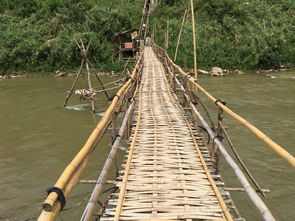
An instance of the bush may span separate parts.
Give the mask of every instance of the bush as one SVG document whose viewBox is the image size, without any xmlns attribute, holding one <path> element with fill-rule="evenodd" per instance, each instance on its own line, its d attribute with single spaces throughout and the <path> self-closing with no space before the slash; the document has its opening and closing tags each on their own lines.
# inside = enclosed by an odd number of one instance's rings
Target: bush
<svg viewBox="0 0 295 221">
<path fill-rule="evenodd" d="M 289 66 L 295 64 L 294 51 L 295 35 L 293 34 L 295 30 L 295 1 L 293 0 L 221 0 L 208 1 L 204 0 L 195 1 L 196 22 L 197 24 L 198 60 L 199 67 L 206 68 L 210 68 L 213 66 L 220 66 L 226 68 L 242 68 L 246 69 L 261 68 L 275 68 L 283 64 Z M 166 30 L 166 19 L 169 18 L 170 47 L 169 50 L 170 55 L 174 55 L 177 37 L 181 23 L 182 16 L 186 6 L 187 1 L 182 0 L 176 5 L 168 5 L 163 2 L 159 3 L 159 8 L 155 11 L 151 23 L 157 29 L 156 40 L 159 44 L 163 45 L 164 41 L 164 33 Z M 182 64 L 183 60 L 183 56 L 188 56 L 188 64 L 192 66 L 193 59 L 192 48 L 191 23 L 188 22 L 182 38 L 181 46 L 177 62 Z"/>
<path fill-rule="evenodd" d="M 114 66 L 117 70 L 121 63 L 113 65 L 111 59 L 111 55 L 118 46 L 113 42 L 112 37 L 115 33 L 139 26 L 143 2 L 131 0 L 125 1 L 120 1 L 121 6 L 115 9 L 112 1 L 104 0 L 97 1 L 91 0 L 29 0 L 25 1 L 15 0 L 3 0 L 0 7 L 0 45 L 1 49 L 0 54 L 0 72 L 21 71 L 53 71 L 57 69 L 73 69 L 79 66 L 81 59 L 80 51 L 77 48 L 75 41 L 81 38 L 87 43 L 92 38 L 92 42 L 89 54 L 90 59 L 97 69 L 110 69 Z"/>
</svg>

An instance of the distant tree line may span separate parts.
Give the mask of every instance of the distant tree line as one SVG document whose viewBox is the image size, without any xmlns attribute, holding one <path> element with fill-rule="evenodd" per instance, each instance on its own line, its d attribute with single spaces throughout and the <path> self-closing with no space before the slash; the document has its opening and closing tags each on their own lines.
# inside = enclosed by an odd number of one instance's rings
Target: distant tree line
<svg viewBox="0 0 295 221">
<path fill-rule="evenodd" d="M 0 9 L 0 72 L 21 71 L 53 71 L 59 69 L 74 69 L 78 67 L 81 59 L 79 51 L 76 46 L 75 41 L 81 38 L 86 42 L 93 39 L 89 54 L 94 65 L 100 70 L 119 69 L 122 64 L 112 64 L 111 55 L 118 47 L 112 38 L 113 34 L 132 28 L 139 28 L 144 0 L 1 0 Z M 196 15 L 198 47 L 198 61 L 199 67 L 206 68 L 217 66 L 228 68 L 242 68 L 247 69 L 276 67 L 280 65 L 291 66 L 295 64 L 295 0 L 194 0 Z M 183 13 L 188 4 L 188 0 L 158 0 L 158 6 L 151 16 L 151 32 L 154 28 L 156 34 L 155 38 L 157 43 L 164 46 L 167 19 L 169 19 L 169 53 L 174 56 L 174 51 Z M 187 56 L 188 64 L 192 66 L 192 57 L 191 26 L 189 17 L 184 32 L 177 62 L 183 65 L 183 57 Z"/>
<path fill-rule="evenodd" d="M 116 33 L 130 28 L 139 26 L 143 3 L 135 0 L 47 0 L 1 0 L 0 9 L 0 72 L 19 71 L 52 71 L 58 69 L 73 69 L 79 66 L 81 58 L 75 42 L 81 38 L 86 42 L 92 39 L 91 50 L 90 48 L 89 55 L 92 59 L 93 64 L 99 69 L 104 70 L 120 68 L 120 64 L 112 64 L 111 55 L 118 46 L 113 41 L 112 36 Z"/>
<path fill-rule="evenodd" d="M 195 9 L 196 15 L 198 59 L 199 66 L 203 68 L 210 68 L 213 66 L 218 66 L 226 68 L 241 68 L 245 69 L 268 68 L 275 68 L 283 65 L 291 67 L 295 65 L 295 0 L 216 0 L 212 1 L 204 0 L 194 0 Z M 174 55 L 177 37 L 182 20 L 182 16 L 188 4 L 188 0 L 169 1 L 165 0 L 160 0 L 157 9 L 151 17 L 152 19 L 151 24 L 155 28 L 156 36 L 156 42 L 164 46 L 167 18 L 169 21 L 169 54 Z M 190 18 L 188 18 L 181 44 L 177 62 L 183 64 L 183 57 L 187 56 L 189 65 L 192 66 L 193 59 L 191 25 Z"/>
</svg>

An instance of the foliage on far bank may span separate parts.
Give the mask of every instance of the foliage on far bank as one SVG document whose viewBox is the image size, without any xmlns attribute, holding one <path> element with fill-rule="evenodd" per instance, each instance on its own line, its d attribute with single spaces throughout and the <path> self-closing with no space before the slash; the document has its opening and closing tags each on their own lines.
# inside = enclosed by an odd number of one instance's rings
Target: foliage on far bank
<svg viewBox="0 0 295 221">
<path fill-rule="evenodd" d="M 212 1 L 204 0 L 195 0 L 196 23 L 197 29 L 197 41 L 198 63 L 200 68 L 210 68 L 214 66 L 218 66 L 226 68 L 241 68 L 245 69 L 264 68 L 276 68 L 281 65 L 290 66 L 294 66 L 295 62 L 295 0 L 216 0 Z M 184 11 L 188 4 L 187 0 L 161 1 L 151 18 L 151 23 L 156 32 L 156 42 L 164 46 L 167 18 L 169 21 L 169 54 L 174 56 L 177 39 Z M 188 18 L 185 28 L 180 47 L 177 63 L 183 64 L 183 57 L 187 55 L 189 67 L 193 67 L 192 35 L 190 19 Z"/>
<path fill-rule="evenodd" d="M 76 69 L 80 64 L 81 56 L 74 41 L 82 38 L 86 43 L 92 38 L 92 45 L 89 54 L 92 62 L 96 68 L 104 71 L 120 69 L 123 65 L 119 63 L 112 64 L 111 56 L 118 48 L 118 44 L 113 41 L 112 37 L 115 33 L 129 29 L 139 27 L 144 0 L 18 0 L 2 0 L 0 6 L 0 72 L 23 71 L 35 72 L 42 71 L 51 71 L 65 69 Z M 295 0 L 194 0 L 196 13 L 198 52 L 198 66 L 205 69 L 217 66 L 225 68 L 241 68 L 245 69 L 264 68 L 275 68 L 281 65 L 294 66 L 295 62 Z M 156 42 L 163 46 L 167 19 L 169 19 L 169 54 L 173 56 L 183 13 L 188 4 L 188 0 L 160 0 L 158 6 L 151 16 L 151 30 L 155 27 L 156 35 Z M 193 60 L 191 24 L 188 18 L 180 47 L 177 63 L 183 64 L 183 57 L 187 56 L 188 65 L 192 67 Z"/>
<path fill-rule="evenodd" d="M 100 0 L 98 1 L 90 0 L 2 0 L 0 7 L 0 72 L 19 71 L 51 71 L 59 69 L 73 69 L 79 66 L 81 59 L 80 53 L 74 41 L 81 38 L 87 43 L 91 38 L 92 41 L 89 53 L 91 60 L 95 67 L 101 70 L 107 70 L 119 68 L 121 64 L 112 64 L 111 56 L 118 47 L 113 41 L 112 37 L 116 33 L 130 28 L 139 26 L 142 4 L 140 1 L 132 0 Z"/>
</svg>

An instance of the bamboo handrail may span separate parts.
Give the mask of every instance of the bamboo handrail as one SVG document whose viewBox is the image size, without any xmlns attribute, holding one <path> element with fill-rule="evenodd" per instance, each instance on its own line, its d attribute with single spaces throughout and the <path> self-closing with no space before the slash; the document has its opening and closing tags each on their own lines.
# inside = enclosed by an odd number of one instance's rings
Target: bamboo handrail
<svg viewBox="0 0 295 221">
<path fill-rule="evenodd" d="M 117 137 L 114 142 L 111 150 L 106 161 L 98 179 L 97 179 L 95 187 L 93 191 L 86 207 L 80 220 L 83 221 L 87 221 L 91 219 L 93 215 L 96 203 L 103 189 L 103 186 L 106 182 L 106 178 L 109 170 L 115 157 L 122 137 L 126 127 L 127 127 L 128 121 L 129 118 L 133 111 L 134 105 L 134 100 L 133 100 L 125 114 L 125 116 L 123 120 Z"/>
<path fill-rule="evenodd" d="M 223 145 L 219 140 L 217 137 L 217 140 L 214 133 L 212 130 L 203 118 L 194 105 L 191 101 L 189 97 L 185 92 L 185 90 L 184 86 L 180 83 L 178 79 L 174 79 L 177 84 L 181 89 L 184 94 L 185 99 L 186 99 L 190 106 L 192 113 L 199 119 L 202 124 L 206 129 L 206 130 L 213 141 L 218 147 L 221 153 L 235 173 L 242 186 L 243 186 L 249 197 L 266 221 L 273 221 L 275 220 L 271 213 L 267 207 L 252 187 L 244 174 L 233 159 L 232 158 L 227 152 Z"/>
<path fill-rule="evenodd" d="M 206 129 L 208 133 L 213 141 L 218 147 L 221 153 L 230 166 L 231 166 L 240 182 L 245 189 L 249 197 L 256 207 L 259 210 L 265 221 L 275 221 L 275 219 L 267 207 L 261 199 L 257 194 L 255 190 L 252 188 L 247 179 L 243 173 L 235 162 L 227 152 L 225 148 L 222 143 L 218 139 L 214 139 L 215 135 L 211 128 L 209 126 L 202 117 L 200 113 L 199 113 L 194 105 L 190 102 L 190 105 L 193 111 Z"/>
<path fill-rule="evenodd" d="M 188 75 L 176 64 L 173 62 L 165 50 L 157 45 L 155 45 L 158 49 L 162 50 L 165 54 L 165 55 L 172 66 L 187 79 L 187 81 L 191 82 L 213 102 L 218 106 L 224 111 L 237 121 L 244 126 L 261 140 L 276 153 L 283 159 L 289 163 L 294 169 L 295 167 L 295 160 L 294 156 L 293 156 L 282 147 L 271 139 L 260 130 L 252 124 L 250 123 L 245 119 L 240 116 L 224 105 L 220 102 L 213 96 L 201 86 L 196 82 L 194 78 Z"/>
<path fill-rule="evenodd" d="M 192 128 L 189 123 L 189 122 L 186 121 L 187 126 L 190 132 L 190 134 L 193 139 L 194 147 L 195 145 L 196 152 L 200 160 L 206 175 L 208 179 L 215 194 L 219 204 L 223 212 L 223 214 L 227 221 L 233 221 L 233 220 L 229 212 L 220 192 L 214 180 L 213 179 L 211 174 L 209 170 L 202 154 L 196 141 L 195 136 L 193 132 Z M 174 102 L 173 101 L 174 106 L 179 109 L 180 109 L 178 105 Z M 183 86 L 178 82 L 177 82 L 180 87 L 182 87 L 182 91 L 183 90 L 185 90 Z M 182 113 L 183 118 L 185 118 L 184 112 L 180 111 L 181 115 Z M 187 95 L 184 96 L 189 99 L 187 96 Z M 171 97 L 173 96 L 171 95 L 170 95 Z M 185 93 L 184 91 L 182 92 Z"/>
<path fill-rule="evenodd" d="M 136 142 L 139 131 L 140 121 L 141 120 L 142 104 L 141 93 L 139 93 L 138 98 L 139 101 L 138 106 L 138 114 L 136 122 L 137 122 L 136 125 L 134 133 L 130 147 L 128 157 L 126 163 L 125 169 L 124 171 L 124 175 L 122 180 L 122 184 L 120 190 L 117 204 L 114 217 L 114 221 L 119 221 L 121 213 L 123 206 L 124 197 L 126 190 L 128 179 L 129 171 L 130 173 L 131 162 L 133 158 L 133 154 L 135 149 Z"/>
<path fill-rule="evenodd" d="M 141 54 L 131 75 L 129 80 L 120 88 L 116 95 L 113 99 L 109 107 L 100 121 L 97 125 L 84 145 L 79 152 L 65 169 L 59 178 L 54 186 L 60 188 L 64 193 L 66 198 L 78 181 L 79 177 L 87 165 L 90 154 L 93 150 L 97 141 L 103 134 L 111 119 L 112 115 L 120 100 L 120 98 L 124 97 L 127 93 L 133 81 L 137 76 L 139 67 L 143 58 L 143 54 Z M 43 203 L 43 211 L 37 221 L 43 221 L 54 220 L 60 211 L 61 206 L 58 200 L 58 196 L 56 192 L 51 192 Z"/>
</svg>

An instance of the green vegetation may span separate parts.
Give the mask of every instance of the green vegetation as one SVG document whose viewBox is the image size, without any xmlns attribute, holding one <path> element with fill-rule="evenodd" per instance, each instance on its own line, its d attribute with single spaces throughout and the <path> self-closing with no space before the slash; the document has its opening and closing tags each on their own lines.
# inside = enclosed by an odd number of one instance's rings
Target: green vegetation
<svg viewBox="0 0 295 221">
<path fill-rule="evenodd" d="M 115 33 L 129 29 L 139 27 L 144 0 L 24 0 L 1 0 L 0 9 L 0 72 L 25 71 L 35 72 L 78 68 L 81 59 L 80 53 L 75 44 L 75 40 L 82 38 L 86 42 L 93 38 L 90 52 L 91 60 L 95 67 L 101 70 L 119 69 L 122 64 L 112 64 L 111 55 L 118 46 L 112 41 L 112 37 Z M 246 69 L 275 67 L 282 65 L 291 66 L 295 64 L 295 0 L 194 0 L 196 13 L 198 42 L 198 67 L 207 68 L 214 66 L 220 66 L 226 68 L 242 68 Z M 166 27 L 166 19 L 169 18 L 169 25 L 170 44 L 169 51 L 170 55 L 174 55 L 174 51 L 183 13 L 187 4 L 187 0 L 158 0 L 159 4 L 151 17 L 151 26 L 156 28 L 156 42 L 163 46 Z M 192 66 L 192 55 L 191 26 L 188 19 L 183 37 L 178 58 L 178 63 L 182 64 L 184 55 L 188 56 L 188 65 Z"/>
<path fill-rule="evenodd" d="M 81 38 L 86 42 L 92 39 L 91 49 L 89 55 L 95 67 L 102 70 L 117 69 L 120 65 L 113 65 L 111 61 L 111 56 L 118 45 L 113 44 L 112 37 L 115 33 L 134 27 L 138 27 L 140 21 L 143 2 L 134 0 L 98 0 L 100 1 L 89 0 L 1 0 L 0 9 L 0 72 L 21 71 L 53 71 L 59 69 L 74 69 L 79 66 L 81 59 L 80 53 L 74 41 Z"/>
<path fill-rule="evenodd" d="M 198 45 L 198 63 L 200 68 L 210 68 L 213 66 L 219 66 L 225 68 L 241 68 L 245 69 L 266 68 L 275 68 L 281 65 L 290 66 L 294 66 L 295 62 L 295 0 L 216 0 L 212 1 L 204 0 L 194 0 L 195 4 Z M 182 19 L 183 14 L 188 4 L 188 0 L 168 1 L 162 0 L 153 15 L 151 23 L 156 29 L 156 42 L 164 46 L 164 34 L 166 30 L 166 20 L 169 19 L 169 54 L 174 56 L 177 38 Z M 184 55 L 188 56 L 188 64 L 191 68 L 193 61 L 191 24 L 188 20 L 183 36 L 177 63 L 182 64 Z"/>
</svg>

